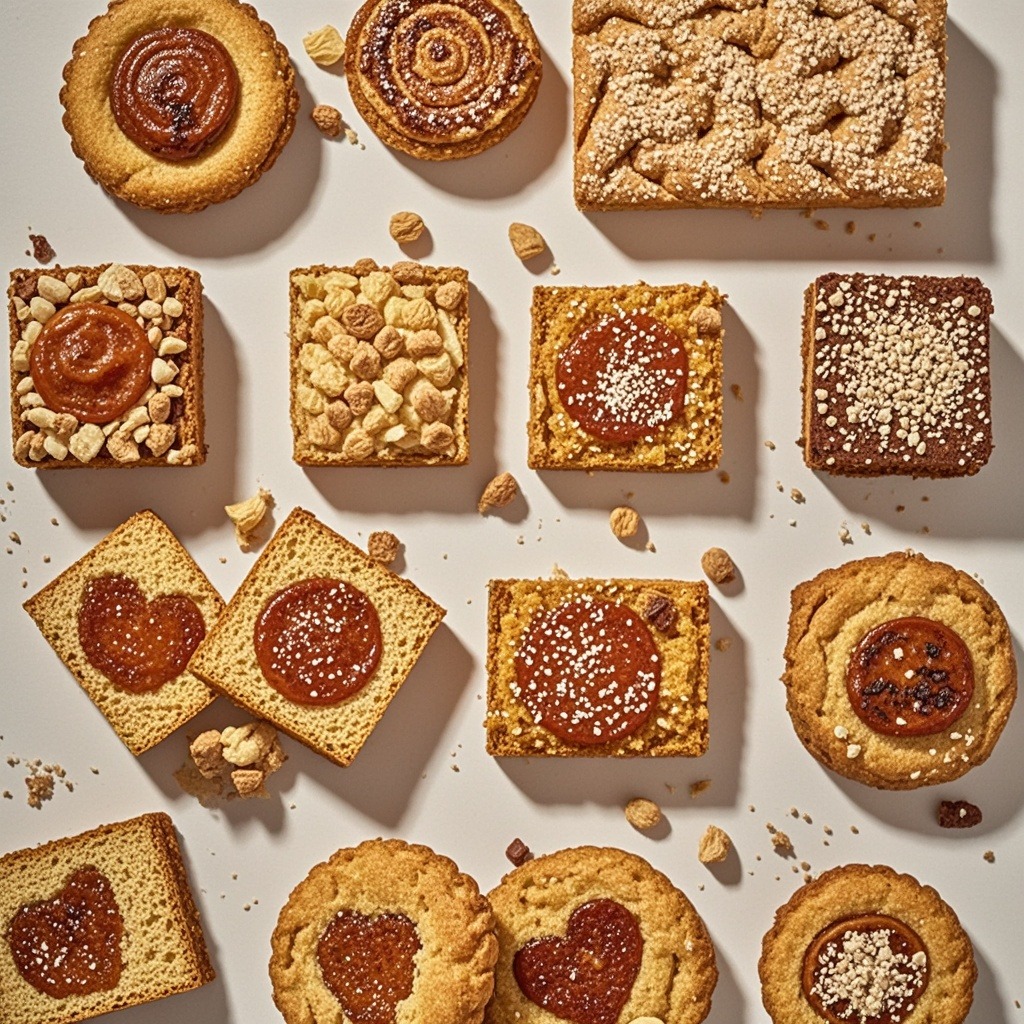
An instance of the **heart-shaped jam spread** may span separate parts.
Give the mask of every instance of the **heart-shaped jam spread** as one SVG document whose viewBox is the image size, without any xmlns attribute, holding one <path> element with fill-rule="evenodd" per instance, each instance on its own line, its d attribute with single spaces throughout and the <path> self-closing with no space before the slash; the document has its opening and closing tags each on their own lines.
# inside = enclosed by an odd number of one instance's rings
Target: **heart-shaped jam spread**
<svg viewBox="0 0 1024 1024">
<path fill-rule="evenodd" d="M 87 661 L 116 687 L 134 693 L 152 691 L 181 675 L 206 632 L 204 619 L 194 600 L 184 595 L 170 595 L 147 600 L 136 581 L 127 575 L 111 575 L 90 580 L 85 586 L 78 616 L 78 638 Z"/>
<path fill-rule="evenodd" d="M 611 601 L 582 597 L 536 615 L 515 652 L 516 681 L 512 688 L 514 696 L 525 704 L 534 720 L 568 743 L 588 745 L 602 744 L 631 735 L 650 717 L 657 704 L 661 675 L 661 658 L 652 635 L 637 611 Z"/>
<path fill-rule="evenodd" d="M 646 313 L 635 312 L 604 318 L 577 331 L 568 345 L 559 353 L 556 365 L 556 389 L 571 419 L 586 433 L 601 440 L 614 443 L 631 442 L 651 435 L 667 424 L 682 418 L 688 384 L 688 357 L 683 341 L 668 325 Z"/>
<path fill-rule="evenodd" d="M 229 53 L 219 40 L 200 30 L 184 27 L 165 27 L 147 32 L 133 40 L 121 57 L 111 81 L 110 98 L 113 115 L 119 127 L 132 141 L 153 155 L 166 160 L 182 160 L 196 156 L 217 139 L 229 122 L 236 106 L 239 88 L 238 74 Z"/>
<path fill-rule="evenodd" d="M 62 890 L 51 899 L 25 905 L 14 914 L 8 929 L 7 938 L 16 967 L 24 979 L 38 991 L 58 999 L 110 990 L 118 986 L 122 969 L 121 946 L 124 924 L 111 884 L 105 875 L 92 866 L 83 866 L 74 872 Z"/>
<path fill-rule="evenodd" d="M 50 410 L 69 414 L 84 422 L 103 423 L 113 420 L 135 405 L 150 384 L 154 352 L 143 329 L 132 316 L 114 306 L 92 303 L 77 303 L 65 307 L 46 322 L 32 347 L 30 357 L 30 372 L 35 389 Z"/>
<path fill-rule="evenodd" d="M 907 1019 L 928 984 L 928 957 L 923 941 L 905 922 L 886 916 L 870 914 L 836 921 L 821 931 L 807 949 L 803 962 L 802 985 L 804 996 L 816 1014 L 830 1024 L 896 1024 Z"/>
<path fill-rule="evenodd" d="M 548 937 L 533 939 L 517 951 L 513 960 L 513 972 L 520 989 L 527 998 L 559 1018 L 579 1024 L 615 1024 L 630 995 L 641 965 L 644 943 L 637 920 L 628 909 L 612 899 L 598 899 L 577 907 L 569 917 L 565 937 Z"/>
<path fill-rule="evenodd" d="M 381 655 L 382 641 L 379 618 L 374 606 L 362 591 L 338 579 L 313 578 L 290 585 L 277 593 L 266 603 L 255 624 L 254 641 L 258 663 L 267 681 L 281 694 L 295 703 L 310 705 L 336 704 L 359 691 L 375 673 Z"/>
<path fill-rule="evenodd" d="M 415 924 L 402 914 L 384 914 L 370 917 L 349 909 L 338 912 L 320 937 L 317 948 L 317 957 L 325 984 L 339 1002 L 347 1018 L 355 1024 L 395 1024 L 397 1005 L 412 993 L 415 975 L 415 957 L 421 946 Z"/>
<path fill-rule="evenodd" d="M 858 643 L 849 660 L 847 671 L 847 690 L 852 707 L 859 718 L 878 733 L 893 736 L 917 736 L 934 734 L 946 729 L 966 711 L 974 691 L 973 661 L 965 644 L 955 632 L 941 623 L 922 617 L 909 617 L 886 622 L 869 631 Z"/>
</svg>

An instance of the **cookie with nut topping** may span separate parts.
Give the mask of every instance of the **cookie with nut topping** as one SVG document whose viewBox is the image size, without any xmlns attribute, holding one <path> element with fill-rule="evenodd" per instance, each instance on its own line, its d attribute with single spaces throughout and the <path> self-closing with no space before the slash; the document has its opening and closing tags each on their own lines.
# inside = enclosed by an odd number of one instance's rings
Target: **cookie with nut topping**
<svg viewBox="0 0 1024 1024">
<path fill-rule="evenodd" d="M 23 467 L 44 469 L 82 467 L 103 468 L 200 465 L 205 461 L 203 389 L 203 312 L 200 275 L 187 268 L 114 264 L 13 270 L 8 291 L 11 356 L 11 412 L 14 460 Z"/>
<path fill-rule="evenodd" d="M 410 262 L 381 267 L 369 258 L 344 269 L 320 265 L 293 270 L 290 277 L 291 411 L 294 462 L 309 466 L 458 466 L 468 461 L 468 274 L 459 267 L 434 268 Z"/>
<path fill-rule="evenodd" d="M 954 780 L 990 757 L 1017 695 L 1016 664 L 1008 625 L 993 597 L 967 573 L 917 554 L 900 552 L 845 563 L 797 586 L 793 592 L 783 679 L 787 690 L 787 708 L 801 742 L 821 764 L 847 777 L 880 789 L 910 789 Z"/>
</svg>

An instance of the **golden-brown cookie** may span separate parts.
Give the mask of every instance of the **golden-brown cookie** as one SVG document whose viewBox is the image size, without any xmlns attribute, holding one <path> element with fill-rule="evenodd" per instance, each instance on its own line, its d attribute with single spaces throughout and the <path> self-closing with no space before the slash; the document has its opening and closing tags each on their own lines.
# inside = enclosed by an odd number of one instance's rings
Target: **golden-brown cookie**
<svg viewBox="0 0 1024 1024">
<path fill-rule="evenodd" d="M 532 859 L 507 874 L 489 896 L 495 914 L 500 951 L 495 976 L 495 991 L 485 1017 L 487 1024 L 555 1024 L 558 1019 L 582 1024 L 625 1024 L 638 1018 L 653 1017 L 668 1024 L 699 1024 L 708 1014 L 717 977 L 714 948 L 703 922 L 686 896 L 642 858 L 619 850 L 584 846 Z"/>
<path fill-rule="evenodd" d="M 977 972 L 971 943 L 954 912 L 933 888 L 887 867 L 854 864 L 831 869 L 799 890 L 776 914 L 773 927 L 764 937 L 759 967 L 764 1005 L 774 1024 L 892 1024 L 961 1023 L 970 1009 Z"/>
<path fill-rule="evenodd" d="M 336 1024 L 340 1022 L 392 1020 L 399 1024 L 477 1024 L 493 989 L 493 968 L 498 951 L 491 909 L 472 878 L 460 872 L 454 862 L 421 845 L 378 839 L 336 852 L 328 861 L 317 865 L 293 891 L 280 914 L 272 939 L 270 970 L 274 1000 L 288 1024 Z"/>
<path fill-rule="evenodd" d="M 63 123 L 88 173 L 108 191 L 132 204 L 165 212 L 192 212 L 232 197 L 258 179 L 274 162 L 293 131 L 299 100 L 287 51 L 250 5 L 234 0 L 112 0 L 106 13 L 92 20 L 87 35 L 77 41 L 65 69 L 61 100 L 65 110 Z"/>
<path fill-rule="evenodd" d="M 522 122 L 536 95 L 542 72 L 541 51 L 529 19 L 515 0 L 369 0 L 355 14 L 347 35 L 345 62 L 347 79 L 355 106 L 370 127 L 385 144 L 421 159 L 444 160 L 472 156 L 503 140 Z"/>
<path fill-rule="evenodd" d="M 809 752 L 827 767 L 847 777 L 882 789 L 908 789 L 954 780 L 989 757 L 1017 696 L 1016 667 L 1009 627 L 991 595 L 966 573 L 918 554 L 897 553 L 849 562 L 794 588 L 786 652 L 787 707 L 797 733 Z"/>
</svg>

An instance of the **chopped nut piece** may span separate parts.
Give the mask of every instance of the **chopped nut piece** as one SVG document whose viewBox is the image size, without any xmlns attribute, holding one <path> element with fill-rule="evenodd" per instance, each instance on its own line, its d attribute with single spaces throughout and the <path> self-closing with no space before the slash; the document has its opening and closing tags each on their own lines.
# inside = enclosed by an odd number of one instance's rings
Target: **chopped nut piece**
<svg viewBox="0 0 1024 1024">
<path fill-rule="evenodd" d="M 691 784 L 689 788 L 690 797 L 693 799 L 705 791 L 711 786 L 712 782 L 710 779 L 701 779 L 703 780 L 698 780 Z"/>
<path fill-rule="evenodd" d="M 520 866 L 533 858 L 533 854 L 522 840 L 516 837 L 509 845 L 506 849 L 505 854 L 511 863 L 516 866 Z"/>
<path fill-rule="evenodd" d="M 508 233 L 510 242 L 518 258 L 525 261 L 541 254 L 546 248 L 546 243 L 542 235 L 533 227 L 524 223 L 514 222 L 509 225 Z"/>
<path fill-rule="evenodd" d="M 712 547 L 702 555 L 701 562 L 703 570 L 710 580 L 717 584 L 723 584 L 732 581 L 735 577 L 735 566 L 727 552 L 723 549 L 718 547 Z"/>
<path fill-rule="evenodd" d="M 424 223 L 420 215 L 410 211 L 400 211 L 391 216 L 389 224 L 389 231 L 393 239 L 400 244 L 408 244 L 416 242 L 421 236 L 425 228 Z"/>
<path fill-rule="evenodd" d="M 211 779 L 216 778 L 227 769 L 227 762 L 223 755 L 220 734 L 217 730 L 207 730 L 195 738 L 189 746 L 189 753 L 202 778 Z"/>
<path fill-rule="evenodd" d="M 388 531 L 374 531 L 368 537 L 367 552 L 371 558 L 383 564 L 391 564 L 397 556 L 401 545 L 399 539 L 392 533 Z"/>
<path fill-rule="evenodd" d="M 303 39 L 303 45 L 307 53 L 314 62 L 321 66 L 330 66 L 338 62 L 344 54 L 345 44 L 338 30 L 332 25 L 328 24 L 317 30 L 306 35 Z"/>
<path fill-rule="evenodd" d="M 630 506 L 621 506 L 612 510 L 609 521 L 612 532 L 617 538 L 626 538 L 634 536 L 637 532 L 641 522 L 639 514 Z"/>
<path fill-rule="evenodd" d="M 667 635 L 674 635 L 679 614 L 678 609 L 672 600 L 659 592 L 651 591 L 644 595 L 645 603 L 642 610 L 643 617 L 661 632 Z"/>
<path fill-rule="evenodd" d="M 342 322 L 348 331 L 359 340 L 370 341 L 385 325 L 384 318 L 374 305 L 364 302 L 358 302 L 346 307 L 342 314 Z"/>
<path fill-rule="evenodd" d="M 276 730 L 269 722 L 253 721 L 237 727 L 226 727 L 223 731 L 209 730 L 196 737 L 189 745 L 190 762 L 173 774 L 184 790 L 197 797 L 204 806 L 213 806 L 218 798 L 225 795 L 245 798 L 268 797 L 264 784 L 267 777 L 281 767 L 287 759 L 281 747 Z"/>
<path fill-rule="evenodd" d="M 334 138 L 341 134 L 343 127 L 343 121 L 340 111 L 331 105 L 323 104 L 317 104 L 311 112 L 311 118 L 319 130 L 328 137 Z"/>
<path fill-rule="evenodd" d="M 982 823 L 982 812 L 977 806 L 966 801 L 953 801 L 943 800 L 939 805 L 937 818 L 940 826 L 944 828 L 970 828 Z"/>
<path fill-rule="evenodd" d="M 700 839 L 698 857 L 701 863 L 718 863 L 727 859 L 732 844 L 730 838 L 726 832 L 717 826 L 709 825 Z"/>
<path fill-rule="evenodd" d="M 648 799 L 638 797 L 629 801 L 624 810 L 627 821 L 635 828 L 639 830 L 648 830 L 658 825 L 662 819 L 662 811 L 656 803 Z"/>
<path fill-rule="evenodd" d="M 719 333 L 722 328 L 721 312 L 714 307 L 701 305 L 694 309 L 689 318 L 700 334 L 710 334 Z"/>
<path fill-rule="evenodd" d="M 273 499 L 270 492 L 261 487 L 254 496 L 240 502 L 225 506 L 225 511 L 229 518 L 234 523 L 236 541 L 242 550 L 248 550 L 253 540 L 252 536 L 262 521 L 266 513 L 273 503 Z"/>
<path fill-rule="evenodd" d="M 478 502 L 477 508 L 480 514 L 486 514 L 491 508 L 501 508 L 510 504 L 514 499 L 518 490 L 518 485 L 516 479 L 511 473 L 506 471 L 494 477 L 486 486 Z"/>
</svg>

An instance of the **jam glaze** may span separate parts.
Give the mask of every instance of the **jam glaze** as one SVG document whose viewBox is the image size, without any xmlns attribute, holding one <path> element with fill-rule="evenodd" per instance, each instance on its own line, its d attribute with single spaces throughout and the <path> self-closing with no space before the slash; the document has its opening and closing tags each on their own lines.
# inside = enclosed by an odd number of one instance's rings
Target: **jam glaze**
<svg viewBox="0 0 1024 1024">
<path fill-rule="evenodd" d="M 361 690 L 376 671 L 383 650 L 379 617 L 371 601 L 361 590 L 339 579 L 313 578 L 291 584 L 272 596 L 257 618 L 254 629 L 254 643 L 257 660 L 268 683 L 288 700 L 305 705 L 336 705 Z"/>
<path fill-rule="evenodd" d="M 815 1014 L 831 1024 L 897 1024 L 907 1018 L 927 986 L 929 977 L 927 951 L 919 935 L 903 921 L 883 915 L 867 914 L 834 922 L 821 931 L 812 941 L 805 954 L 802 973 L 802 991 Z"/>
<path fill-rule="evenodd" d="M 585 903 L 574 910 L 568 920 L 565 938 L 547 937 L 533 939 L 520 948 L 513 957 L 513 974 L 522 993 L 534 1003 L 558 1017 L 576 1024 L 615 1024 L 630 995 L 641 966 L 644 942 L 637 920 L 628 909 L 612 899 L 602 898 Z"/>
<path fill-rule="evenodd" d="M 147 152 L 163 160 L 178 161 L 193 158 L 213 143 L 227 127 L 237 104 L 240 78 L 230 55 L 220 40 L 200 30 L 183 27 L 164 27 L 144 33 L 133 40 L 122 55 L 111 80 L 110 101 L 114 118 L 125 135 Z"/>
<path fill-rule="evenodd" d="M 847 669 L 847 691 L 853 710 L 862 721 L 879 734 L 893 736 L 922 736 L 941 732 L 958 719 L 968 708 L 974 689 L 974 670 L 971 655 L 963 641 L 953 630 L 939 622 L 921 617 L 908 617 L 882 623 L 863 636 L 851 654 Z"/>
<path fill-rule="evenodd" d="M 682 339 L 668 325 L 644 312 L 637 311 L 605 317 L 574 332 L 572 339 L 556 356 L 556 390 L 571 420 L 586 434 L 610 443 L 626 443 L 650 436 L 663 427 L 682 418 L 688 385 L 688 356 Z"/>
<path fill-rule="evenodd" d="M 47 408 L 59 413 L 69 413 L 84 423 L 105 423 L 115 419 L 137 403 L 149 385 L 154 352 L 145 332 L 135 319 L 115 306 L 84 302 L 69 305 L 47 320 L 30 351 L 30 374 L 36 391 L 43 399 Z"/>
<path fill-rule="evenodd" d="M 120 980 L 122 968 L 121 942 L 125 926 L 112 886 L 104 874 L 93 866 L 82 866 L 72 874 L 62 890 L 51 899 L 24 905 L 13 916 L 6 935 L 15 965 L 23 978 L 36 990 L 55 999 L 87 995 L 116 988 Z"/>
<path fill-rule="evenodd" d="M 322 933 L 317 946 L 317 958 L 324 983 L 341 1005 L 347 1019 L 356 1024 L 395 1024 L 397 1005 L 411 994 L 415 978 L 415 958 L 421 946 L 415 924 L 403 914 L 384 914 L 370 917 L 352 910 L 342 910 L 337 913 Z"/>
<path fill-rule="evenodd" d="M 633 734 L 649 719 L 657 705 L 661 678 L 661 658 L 656 643 L 638 611 L 611 601 L 582 596 L 536 615 L 521 640 L 514 656 L 516 680 L 511 688 L 514 697 L 522 702 L 536 721 L 566 742 L 578 745 L 604 744 Z"/>
<path fill-rule="evenodd" d="M 128 575 L 110 575 L 90 580 L 85 586 L 77 621 L 79 642 L 88 662 L 117 688 L 134 693 L 153 691 L 182 674 L 195 650 L 206 634 L 205 621 L 195 601 L 184 595 L 168 595 L 147 600 L 137 582 Z"/>
</svg>

